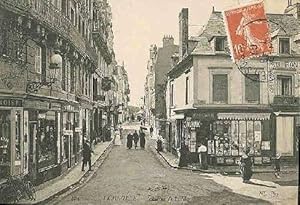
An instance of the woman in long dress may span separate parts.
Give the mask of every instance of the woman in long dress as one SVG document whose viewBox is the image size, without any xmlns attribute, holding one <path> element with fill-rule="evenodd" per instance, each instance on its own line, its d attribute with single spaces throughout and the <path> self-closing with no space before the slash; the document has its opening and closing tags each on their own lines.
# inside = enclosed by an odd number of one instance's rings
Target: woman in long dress
<svg viewBox="0 0 300 205">
<path fill-rule="evenodd" d="M 127 148 L 130 149 L 132 148 L 132 145 L 133 137 L 131 133 L 130 132 L 127 136 Z"/>
<path fill-rule="evenodd" d="M 249 155 L 250 150 L 248 147 L 245 152 L 241 157 L 241 167 L 243 182 L 245 183 L 249 183 L 249 182 L 251 178 L 253 173 L 252 168 L 252 160 L 250 156 Z"/>
</svg>

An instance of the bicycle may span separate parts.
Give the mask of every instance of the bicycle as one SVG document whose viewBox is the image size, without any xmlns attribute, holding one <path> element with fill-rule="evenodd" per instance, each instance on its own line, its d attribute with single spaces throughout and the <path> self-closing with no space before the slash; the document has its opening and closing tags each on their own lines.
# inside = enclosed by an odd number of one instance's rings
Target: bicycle
<svg viewBox="0 0 300 205">
<path fill-rule="evenodd" d="M 33 185 L 30 180 L 28 180 L 26 176 L 24 177 L 20 176 L 8 176 L 7 181 L 0 190 L 0 196 L 2 196 L 0 199 L 1 202 L 12 202 L 16 203 L 22 199 L 27 198 L 31 200 L 35 200 L 36 198 L 36 191 Z"/>
</svg>

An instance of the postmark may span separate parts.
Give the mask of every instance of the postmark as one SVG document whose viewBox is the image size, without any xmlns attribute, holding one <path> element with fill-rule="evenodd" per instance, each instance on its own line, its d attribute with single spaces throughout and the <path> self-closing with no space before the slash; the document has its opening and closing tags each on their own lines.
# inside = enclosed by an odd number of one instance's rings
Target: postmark
<svg viewBox="0 0 300 205">
<path fill-rule="evenodd" d="M 234 62 L 244 59 L 248 59 L 253 57 L 257 57 L 263 55 L 269 54 L 272 52 L 272 48 L 271 39 L 269 33 L 269 28 L 267 18 L 265 13 L 263 1 L 258 3 L 250 4 L 237 8 L 229 10 L 223 12 L 224 17 L 224 21 L 227 32 L 228 40 L 232 58 Z"/>
</svg>

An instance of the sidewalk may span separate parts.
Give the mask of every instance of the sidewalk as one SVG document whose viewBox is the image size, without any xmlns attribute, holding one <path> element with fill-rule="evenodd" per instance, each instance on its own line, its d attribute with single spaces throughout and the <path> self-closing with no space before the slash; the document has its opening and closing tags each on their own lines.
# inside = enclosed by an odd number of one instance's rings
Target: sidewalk
<svg viewBox="0 0 300 205">
<path fill-rule="evenodd" d="M 205 173 L 220 173 L 225 175 L 234 174 L 240 174 L 240 171 L 238 166 L 224 166 L 220 165 L 213 167 L 214 166 L 209 166 L 207 170 L 201 169 L 198 164 L 194 164 L 190 165 L 187 167 L 180 167 L 178 166 L 179 162 L 179 158 L 176 157 L 176 156 L 169 152 L 163 151 L 165 152 L 157 152 L 156 149 L 156 144 L 157 136 L 153 135 L 152 139 L 148 134 L 148 140 L 152 141 L 151 145 L 153 150 L 159 154 L 162 158 L 170 167 L 178 169 L 184 169 L 193 171 L 197 171 Z M 273 173 L 274 169 L 272 165 L 267 165 L 269 166 L 254 166 L 253 168 L 253 172 L 256 173 Z M 298 172 L 298 166 L 290 166 L 282 165 L 281 170 L 281 172 Z"/>
<path fill-rule="evenodd" d="M 36 199 L 35 201 L 25 200 L 20 201 L 19 203 L 24 204 L 40 204 L 44 203 L 50 199 L 67 191 L 74 186 L 79 183 L 82 183 L 82 181 L 85 177 L 89 176 L 89 172 L 85 169 L 87 171 L 81 171 L 81 160 L 79 163 L 62 175 L 44 183 L 36 187 Z M 104 142 L 95 146 L 91 161 L 92 161 L 92 168 L 95 169 L 94 165 L 99 158 L 105 153 L 105 151 L 113 145 L 114 139 L 112 139 L 112 140 L 108 142 Z"/>
</svg>

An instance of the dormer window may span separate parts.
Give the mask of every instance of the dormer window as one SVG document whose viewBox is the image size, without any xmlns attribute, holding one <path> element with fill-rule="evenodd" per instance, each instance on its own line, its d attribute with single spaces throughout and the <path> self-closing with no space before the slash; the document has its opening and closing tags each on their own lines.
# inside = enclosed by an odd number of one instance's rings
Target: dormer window
<svg viewBox="0 0 300 205">
<path fill-rule="evenodd" d="M 215 42 L 215 51 L 225 51 L 225 37 L 216 37 Z"/>
<path fill-rule="evenodd" d="M 279 53 L 282 54 L 290 54 L 290 39 L 288 38 L 279 38 Z"/>
</svg>

